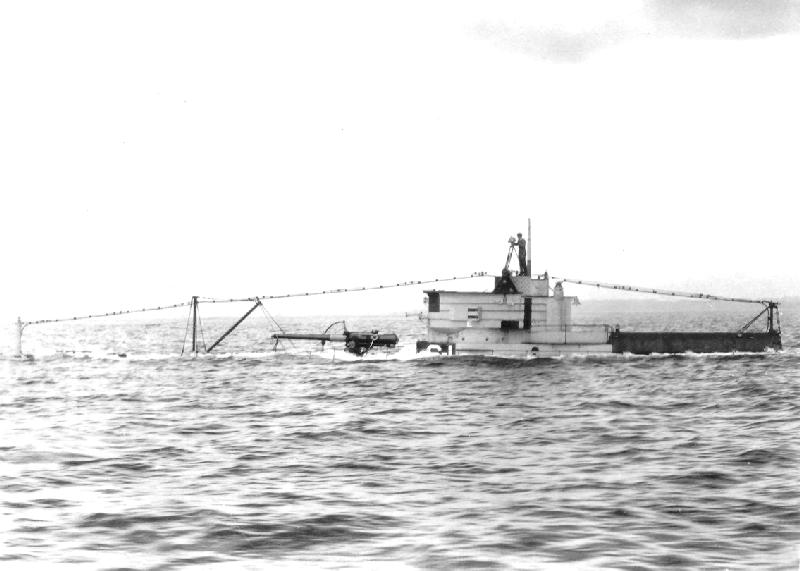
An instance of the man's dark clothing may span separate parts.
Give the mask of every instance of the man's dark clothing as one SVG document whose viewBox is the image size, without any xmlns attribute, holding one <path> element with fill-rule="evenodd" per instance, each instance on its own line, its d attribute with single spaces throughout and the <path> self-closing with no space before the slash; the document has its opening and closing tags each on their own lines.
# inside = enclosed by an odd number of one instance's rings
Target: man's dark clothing
<svg viewBox="0 0 800 571">
<path fill-rule="evenodd" d="M 527 256 L 526 247 L 526 240 L 523 238 L 519 238 L 517 242 L 518 250 L 519 265 L 520 269 L 520 275 L 528 275 L 528 271 L 526 263 Z"/>
</svg>

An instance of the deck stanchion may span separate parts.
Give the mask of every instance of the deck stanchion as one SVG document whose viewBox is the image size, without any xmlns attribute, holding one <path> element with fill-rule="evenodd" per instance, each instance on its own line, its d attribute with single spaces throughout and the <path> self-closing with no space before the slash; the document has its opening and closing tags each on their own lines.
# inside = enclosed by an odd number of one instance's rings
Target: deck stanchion
<svg viewBox="0 0 800 571">
<path fill-rule="evenodd" d="M 193 319 L 192 340 L 192 351 L 196 357 L 197 353 L 197 334 L 198 302 L 198 296 L 192 296 L 192 315 Z"/>
<path fill-rule="evenodd" d="M 17 335 L 16 352 L 15 356 L 21 359 L 23 355 L 22 350 L 22 336 L 24 329 L 27 324 L 22 322 L 20 317 L 18 317 L 16 324 Z"/>
</svg>

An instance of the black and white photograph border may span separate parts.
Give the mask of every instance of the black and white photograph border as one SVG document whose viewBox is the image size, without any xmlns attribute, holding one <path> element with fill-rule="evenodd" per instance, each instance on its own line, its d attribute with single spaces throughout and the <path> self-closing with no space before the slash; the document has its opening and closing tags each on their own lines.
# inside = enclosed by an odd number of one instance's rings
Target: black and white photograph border
<svg viewBox="0 0 800 571">
<path fill-rule="evenodd" d="M 796 262 L 800 67 L 800 0 L 567 0 L 559 2 L 169 1 L 33 0 L 0 4 L 0 257 L 3 261 L 0 314 L 0 562 L 3 569 L 461 569 L 800 569 L 799 415 L 800 405 L 800 268 Z"/>
</svg>

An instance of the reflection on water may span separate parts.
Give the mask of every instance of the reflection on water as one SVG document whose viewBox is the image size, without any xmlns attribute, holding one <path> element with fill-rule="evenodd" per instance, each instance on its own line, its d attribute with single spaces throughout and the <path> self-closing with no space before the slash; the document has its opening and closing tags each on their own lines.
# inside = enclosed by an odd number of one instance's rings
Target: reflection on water
<svg viewBox="0 0 800 571">
<path fill-rule="evenodd" d="M 784 352 L 763 355 L 579 358 L 524 361 L 493 359 L 410 359 L 350 361 L 310 352 L 308 346 L 273 354 L 263 324 L 252 323 L 226 341 L 218 355 L 178 358 L 185 323 L 83 323 L 26 331 L 26 349 L 38 355 L 33 362 L 2 361 L 0 393 L 0 566 L 11 568 L 50 564 L 88 568 L 177 568 L 182 566 L 276 568 L 556 568 L 750 568 L 797 569 L 800 517 L 797 434 L 800 427 L 800 350 L 784 319 Z M 409 339 L 423 330 L 420 321 L 382 318 L 364 323 Z M 229 322 L 209 320 L 207 335 L 222 333 Z M 319 332 L 328 323 L 296 323 Z M 89 350 L 59 355 L 59 349 Z"/>
</svg>

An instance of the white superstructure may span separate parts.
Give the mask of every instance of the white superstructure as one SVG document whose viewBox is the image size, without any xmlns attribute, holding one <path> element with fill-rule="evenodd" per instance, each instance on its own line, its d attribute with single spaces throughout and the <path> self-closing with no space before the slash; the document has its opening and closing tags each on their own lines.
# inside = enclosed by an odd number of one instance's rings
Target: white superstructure
<svg viewBox="0 0 800 571">
<path fill-rule="evenodd" d="M 557 283 L 551 292 L 549 276 L 505 276 L 495 278 L 496 286 L 492 292 L 469 292 L 432 290 L 426 291 L 428 308 L 427 318 L 428 328 L 426 340 L 417 344 L 420 351 L 437 351 L 457 355 L 488 355 L 518 357 L 556 356 L 565 354 L 610 353 L 612 349 L 609 339 L 610 329 L 609 325 L 578 325 L 572 323 L 572 307 L 577 298 L 564 295 L 561 283 Z"/>
</svg>

